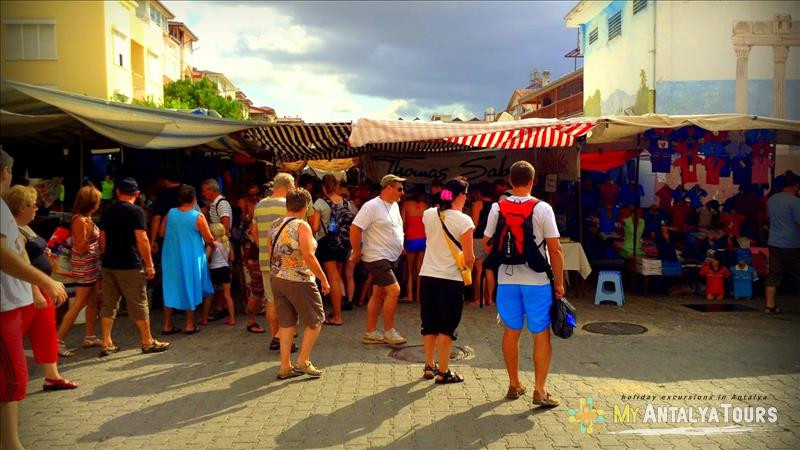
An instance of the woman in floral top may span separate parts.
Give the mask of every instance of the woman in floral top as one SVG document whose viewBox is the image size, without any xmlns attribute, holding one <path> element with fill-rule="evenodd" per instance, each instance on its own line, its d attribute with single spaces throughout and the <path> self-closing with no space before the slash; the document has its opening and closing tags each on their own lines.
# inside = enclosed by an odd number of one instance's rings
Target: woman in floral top
<svg viewBox="0 0 800 450">
<path fill-rule="evenodd" d="M 321 295 L 315 282 L 317 276 L 321 281 L 322 293 L 327 294 L 330 290 L 330 285 L 315 255 L 316 245 L 311 228 L 303 219 L 311 200 L 311 194 L 303 188 L 290 190 L 286 197 L 287 215 L 281 220 L 275 221 L 269 232 L 270 249 L 271 283 L 278 317 L 281 361 L 278 378 L 283 379 L 306 374 L 313 377 L 322 376 L 322 371 L 314 367 L 309 359 L 311 351 L 321 331 L 321 326 L 325 318 Z M 292 366 L 290 359 L 291 347 L 298 318 L 305 329 L 301 346 L 296 365 Z"/>
</svg>

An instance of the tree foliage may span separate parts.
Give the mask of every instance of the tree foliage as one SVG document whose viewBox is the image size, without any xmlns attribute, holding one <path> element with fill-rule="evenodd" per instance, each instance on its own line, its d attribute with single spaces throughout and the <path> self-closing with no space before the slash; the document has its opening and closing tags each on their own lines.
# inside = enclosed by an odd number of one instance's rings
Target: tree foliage
<svg viewBox="0 0 800 450">
<path fill-rule="evenodd" d="M 155 103 L 151 97 L 145 100 L 133 100 L 133 104 L 150 107 L 172 109 L 187 109 L 204 108 L 213 110 L 225 118 L 239 120 L 244 119 L 243 105 L 234 99 L 227 98 L 218 94 L 216 83 L 204 78 L 195 82 L 187 79 L 172 81 L 164 86 L 164 101 L 160 104 Z"/>
</svg>

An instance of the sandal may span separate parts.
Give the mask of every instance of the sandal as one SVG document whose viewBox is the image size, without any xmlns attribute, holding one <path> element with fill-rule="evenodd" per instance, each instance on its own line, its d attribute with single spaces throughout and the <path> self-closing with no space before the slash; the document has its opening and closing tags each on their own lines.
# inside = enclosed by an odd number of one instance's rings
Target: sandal
<svg viewBox="0 0 800 450">
<path fill-rule="evenodd" d="M 435 378 L 435 376 L 439 374 L 439 371 L 438 364 L 434 364 L 434 366 L 433 367 L 427 364 L 425 364 L 423 374 L 423 378 L 429 380 Z"/>
<path fill-rule="evenodd" d="M 169 330 L 162 330 L 160 334 L 163 335 L 170 335 L 178 333 L 178 331 L 174 326 Z"/>
<path fill-rule="evenodd" d="M 439 372 L 435 380 L 435 384 L 443 384 L 460 383 L 464 381 L 464 377 L 459 374 L 448 369 L 448 371 L 443 373 Z M 437 378 L 441 376 L 443 378 Z"/>
<path fill-rule="evenodd" d="M 152 343 L 148 345 L 141 345 L 141 352 L 144 354 L 157 353 L 165 351 L 170 348 L 171 344 L 166 342 L 160 342 L 154 339 Z"/>
<path fill-rule="evenodd" d="M 302 367 L 296 366 L 291 369 L 299 374 L 305 374 L 311 377 L 317 378 L 322 376 L 323 372 L 322 370 L 318 369 L 313 365 L 311 361 L 309 361 Z"/>
<path fill-rule="evenodd" d="M 518 386 L 509 386 L 506 396 L 506 398 L 511 400 L 515 400 L 519 398 L 526 393 L 526 387 L 522 385 Z"/>
<path fill-rule="evenodd" d="M 534 392 L 532 401 L 534 405 L 539 405 L 547 407 L 554 407 L 560 405 L 560 401 L 557 397 L 553 396 L 549 393 L 545 394 L 544 398 L 538 399 L 536 397 L 536 392 Z"/>
<path fill-rule="evenodd" d="M 764 313 L 766 314 L 770 314 L 774 315 L 776 314 L 780 314 L 783 312 L 782 309 L 776 306 L 771 308 L 769 307 L 765 307 Z"/>
<path fill-rule="evenodd" d="M 61 357 L 70 357 L 75 356 L 75 352 L 67 348 L 66 345 L 63 340 L 58 340 L 57 343 L 57 347 L 58 355 Z"/>
<path fill-rule="evenodd" d="M 110 346 L 102 346 L 99 355 L 99 357 L 105 357 L 110 355 L 119 351 L 119 347 L 113 344 Z"/>
<path fill-rule="evenodd" d="M 85 337 L 80 345 L 84 348 L 98 347 L 102 347 L 102 340 L 100 339 L 96 336 L 92 335 L 93 336 L 85 336 Z"/>
<path fill-rule="evenodd" d="M 300 376 L 304 373 L 296 371 L 294 367 L 290 367 L 287 372 L 283 372 L 279 369 L 277 376 L 277 379 L 282 380 L 299 376 Z"/>
<path fill-rule="evenodd" d="M 184 330 L 184 334 L 189 335 L 191 335 L 199 332 L 200 330 L 200 329 L 196 324 L 195 327 L 193 329 L 189 330 Z"/>
<path fill-rule="evenodd" d="M 270 343 L 269 348 L 271 350 L 279 350 L 280 348 L 280 341 L 278 338 L 274 337 L 273 337 Z"/>
<path fill-rule="evenodd" d="M 80 385 L 77 383 L 63 378 L 57 379 L 53 379 L 45 378 L 44 382 L 50 384 L 43 384 L 43 390 L 48 391 L 69 390 L 77 388 Z"/>
<path fill-rule="evenodd" d="M 327 325 L 336 326 L 342 326 L 343 324 L 343 322 L 337 323 L 331 321 L 332 317 L 333 319 L 333 315 L 332 313 L 327 315 L 325 321 L 324 319 L 323 324 Z"/>
<path fill-rule="evenodd" d="M 259 324 L 254 322 L 246 326 L 246 331 L 256 334 L 262 334 L 266 332 Z"/>
</svg>

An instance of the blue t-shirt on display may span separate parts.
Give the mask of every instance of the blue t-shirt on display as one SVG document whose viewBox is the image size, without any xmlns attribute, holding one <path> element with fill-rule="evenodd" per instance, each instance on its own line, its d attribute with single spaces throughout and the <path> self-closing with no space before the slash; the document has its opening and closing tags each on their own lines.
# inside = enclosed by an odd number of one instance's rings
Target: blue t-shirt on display
<svg viewBox="0 0 800 450">
<path fill-rule="evenodd" d="M 687 192 L 686 197 L 691 200 L 690 206 L 695 209 L 702 207 L 702 203 L 701 198 L 706 196 L 709 194 L 703 189 L 698 187 L 694 187 Z"/>
<path fill-rule="evenodd" d="M 752 162 L 747 158 L 738 157 L 731 159 L 731 164 L 730 164 L 733 176 L 733 183 L 739 185 L 750 185 L 752 178 Z"/>
<path fill-rule="evenodd" d="M 769 219 L 769 232 L 768 245 L 780 248 L 800 248 L 800 229 L 797 225 L 800 221 L 800 198 L 784 192 L 780 192 L 770 197 L 767 203 L 767 208 Z"/>
<path fill-rule="evenodd" d="M 729 268 L 732 275 L 733 285 L 733 294 L 734 298 L 748 298 L 752 297 L 752 283 L 758 280 L 758 276 L 753 267 L 749 265 L 744 269 L 739 268 L 738 265 Z"/>
</svg>

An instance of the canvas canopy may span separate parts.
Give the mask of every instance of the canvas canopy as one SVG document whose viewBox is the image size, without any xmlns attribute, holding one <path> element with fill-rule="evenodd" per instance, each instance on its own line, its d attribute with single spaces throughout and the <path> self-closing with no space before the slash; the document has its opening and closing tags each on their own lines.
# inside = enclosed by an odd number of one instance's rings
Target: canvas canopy
<svg viewBox="0 0 800 450">
<path fill-rule="evenodd" d="M 75 120 L 99 134 L 126 146 L 145 149 L 167 149 L 191 147 L 205 145 L 222 150 L 232 151 L 243 150 L 242 145 L 230 134 L 249 128 L 259 126 L 259 123 L 230 120 L 113 102 L 8 80 L 2 80 L 2 112 L 0 118 L 4 131 L 4 137 L 26 136 L 30 134 L 65 127 L 70 130 L 75 130 Z"/>
</svg>

